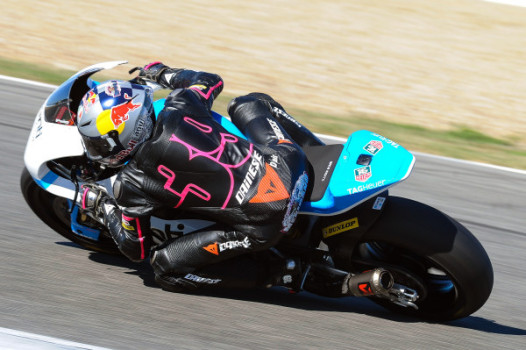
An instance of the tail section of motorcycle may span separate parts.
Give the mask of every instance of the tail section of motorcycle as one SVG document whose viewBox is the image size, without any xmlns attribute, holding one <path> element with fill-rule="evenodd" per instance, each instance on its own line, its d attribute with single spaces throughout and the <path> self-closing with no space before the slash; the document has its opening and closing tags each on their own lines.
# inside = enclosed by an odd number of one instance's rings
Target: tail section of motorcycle
<svg viewBox="0 0 526 350">
<path fill-rule="evenodd" d="M 336 216 L 321 217 L 318 222 L 321 239 L 328 247 L 335 268 L 358 275 L 378 269 L 386 270 L 394 278 L 387 293 L 369 293 L 373 301 L 393 311 L 428 319 L 443 321 L 456 319 L 468 316 L 482 307 L 490 295 L 493 284 L 493 269 L 488 256 L 481 244 L 471 232 L 456 220 L 438 210 L 421 203 L 400 197 L 390 197 L 387 191 L 366 201 L 347 212 Z"/>
</svg>

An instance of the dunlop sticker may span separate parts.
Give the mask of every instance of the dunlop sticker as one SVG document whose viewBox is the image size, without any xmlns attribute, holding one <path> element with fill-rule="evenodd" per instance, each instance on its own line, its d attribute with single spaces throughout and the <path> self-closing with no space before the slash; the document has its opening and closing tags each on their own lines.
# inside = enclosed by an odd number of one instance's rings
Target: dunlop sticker
<svg viewBox="0 0 526 350">
<path fill-rule="evenodd" d="M 327 238 L 336 235 L 359 227 L 358 218 L 356 217 L 351 219 L 326 227 L 322 229 L 323 237 L 323 238 Z"/>
</svg>

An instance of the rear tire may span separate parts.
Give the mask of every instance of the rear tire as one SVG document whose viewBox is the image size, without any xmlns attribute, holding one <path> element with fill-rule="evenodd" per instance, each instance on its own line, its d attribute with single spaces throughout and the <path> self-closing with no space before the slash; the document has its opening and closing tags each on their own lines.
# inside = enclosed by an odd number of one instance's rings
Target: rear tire
<svg viewBox="0 0 526 350">
<path fill-rule="evenodd" d="M 493 269 L 488 256 L 481 244 L 467 229 L 454 219 L 433 208 L 418 202 L 398 197 L 391 197 L 382 215 L 372 228 L 366 233 L 352 255 L 352 267 L 361 270 L 373 267 L 383 267 L 391 271 L 395 278 L 395 283 L 400 283 L 417 291 L 421 297 L 416 303 L 418 309 L 400 306 L 385 299 L 373 298 L 374 301 L 394 311 L 429 319 L 444 321 L 466 317 L 482 307 L 490 295 L 493 284 Z"/>
<path fill-rule="evenodd" d="M 111 254 L 120 254 L 119 250 L 107 231 L 103 228 L 98 241 L 96 241 L 74 234 L 71 230 L 71 220 L 68 211 L 69 205 L 67 199 L 56 196 L 42 189 L 33 179 L 25 167 L 21 176 L 21 191 L 27 203 L 34 213 L 48 226 L 67 239 L 87 249 L 99 252 Z"/>
</svg>

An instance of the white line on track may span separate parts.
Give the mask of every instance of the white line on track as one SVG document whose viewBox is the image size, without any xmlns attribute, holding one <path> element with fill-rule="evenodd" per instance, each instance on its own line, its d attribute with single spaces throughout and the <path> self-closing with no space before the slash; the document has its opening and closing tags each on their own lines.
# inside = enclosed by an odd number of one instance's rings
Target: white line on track
<svg viewBox="0 0 526 350">
<path fill-rule="evenodd" d="M 494 169 L 504 171 L 516 173 L 526 175 L 526 171 L 518 169 L 494 165 L 489 164 L 463 160 L 441 156 L 433 155 L 424 153 L 416 152 L 410 152 L 423 157 L 427 157 L 439 159 L 448 160 L 452 162 L 457 162 L 466 164 L 470 164 L 474 166 L 480 166 Z M 25 79 L 18 78 L 2 75 L 0 75 L 0 79 L 30 85 L 44 87 L 53 89 L 57 87 L 56 85 L 48 84 L 43 83 Z M 345 142 L 346 139 L 344 138 L 321 134 L 317 134 L 317 135 L 326 139 L 332 140 L 336 142 Z M 523 3 L 526 7 L 526 0 L 515 1 Z M 499 1 L 501 0 L 494 0 Z"/>
<path fill-rule="evenodd" d="M 56 85 L 48 84 L 30 80 L 12 77 L 10 76 L 0 75 L 0 79 L 6 80 L 29 85 L 44 87 L 54 89 L 58 87 Z"/>
<path fill-rule="evenodd" d="M 110 349 L 78 343 L 56 338 L 50 337 L 24 332 L 3 328 L 0 327 L 0 348 L 6 350 L 83 350 L 110 350 Z"/>
</svg>

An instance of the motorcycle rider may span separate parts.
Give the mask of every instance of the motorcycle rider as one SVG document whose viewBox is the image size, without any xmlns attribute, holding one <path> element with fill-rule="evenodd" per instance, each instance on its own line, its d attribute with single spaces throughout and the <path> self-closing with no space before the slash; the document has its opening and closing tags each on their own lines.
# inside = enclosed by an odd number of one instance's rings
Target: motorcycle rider
<svg viewBox="0 0 526 350">
<path fill-rule="evenodd" d="M 267 252 L 291 229 L 307 188 L 309 169 L 301 146 L 323 144 L 320 140 L 288 114 L 283 107 L 266 94 L 254 93 L 232 99 L 227 108 L 233 123 L 246 135 L 246 140 L 230 133 L 215 121 L 211 113 L 212 103 L 223 89 L 223 80 L 216 74 L 185 69 L 173 69 L 157 61 L 139 69 L 139 75 L 130 82 L 114 80 L 99 84 L 84 95 L 77 114 L 77 127 L 82 137 L 88 159 L 108 167 L 120 168 L 113 190 L 116 202 L 97 187 L 85 186 L 81 198 L 82 209 L 100 213 L 120 251 L 132 261 L 140 261 L 149 257 L 157 282 L 164 289 L 177 292 L 197 290 L 202 287 L 251 287 L 280 285 L 295 290 L 307 289 L 304 281 L 315 281 L 316 277 L 305 278 L 306 266 L 298 261 L 286 260 L 271 254 L 254 257 L 256 252 Z M 149 218 L 153 215 L 176 216 L 207 218 L 218 224 L 169 240 L 153 249 Z M 153 107 L 152 90 L 146 86 L 147 82 L 154 82 L 172 90 L 156 120 Z M 347 283 L 349 275 L 339 274 L 331 280 L 334 297 L 349 294 Z"/>
</svg>

